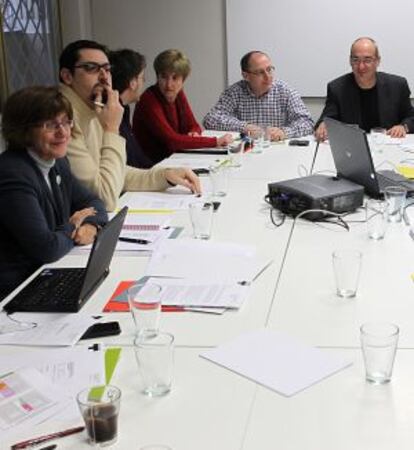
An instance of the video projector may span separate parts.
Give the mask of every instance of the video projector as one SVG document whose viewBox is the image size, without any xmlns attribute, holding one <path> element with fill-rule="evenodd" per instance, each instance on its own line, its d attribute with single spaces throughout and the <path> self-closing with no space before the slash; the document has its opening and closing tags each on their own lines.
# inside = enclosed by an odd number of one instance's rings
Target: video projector
<svg viewBox="0 0 414 450">
<path fill-rule="evenodd" d="M 275 208 L 288 215 L 296 217 L 300 213 L 306 210 L 315 209 L 319 209 L 329 211 L 336 213 L 343 213 L 355 210 L 363 204 L 364 188 L 357 184 L 343 178 L 321 175 L 313 175 L 279 182 L 268 184 L 268 201 Z M 328 215 L 321 212 L 313 212 L 303 216 L 303 218 L 314 221 L 322 219 Z"/>
</svg>

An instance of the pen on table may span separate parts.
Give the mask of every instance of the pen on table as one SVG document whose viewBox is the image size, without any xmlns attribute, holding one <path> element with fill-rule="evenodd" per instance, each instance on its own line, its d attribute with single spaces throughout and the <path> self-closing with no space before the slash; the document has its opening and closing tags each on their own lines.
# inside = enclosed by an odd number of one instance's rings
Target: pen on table
<svg viewBox="0 0 414 450">
<path fill-rule="evenodd" d="M 131 243 L 141 244 L 142 245 L 146 245 L 152 243 L 148 240 L 144 239 L 131 238 L 125 237 L 119 237 L 119 241 Z"/>
<path fill-rule="evenodd" d="M 51 440 L 60 438 L 64 437 L 81 432 L 86 428 L 83 426 L 77 427 L 53 433 L 47 435 L 41 436 L 35 438 L 20 442 L 11 446 L 11 450 L 20 450 L 34 446 Z"/>
<path fill-rule="evenodd" d="M 57 446 L 56 444 L 52 444 L 52 445 L 47 446 L 40 449 L 38 450 L 54 450 L 58 447 Z"/>
<path fill-rule="evenodd" d="M 221 312 L 216 312 L 212 310 L 205 310 L 201 307 L 182 306 L 182 305 L 177 306 L 173 305 L 162 305 L 162 312 L 192 312 L 210 314 L 221 314 Z"/>
</svg>

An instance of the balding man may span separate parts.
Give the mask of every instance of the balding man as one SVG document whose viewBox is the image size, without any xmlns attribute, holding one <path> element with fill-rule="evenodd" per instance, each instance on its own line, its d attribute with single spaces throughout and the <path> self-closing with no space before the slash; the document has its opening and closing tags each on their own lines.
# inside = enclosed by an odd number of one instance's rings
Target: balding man
<svg viewBox="0 0 414 450">
<path fill-rule="evenodd" d="M 368 132 L 372 129 L 378 127 L 385 128 L 391 137 L 403 137 L 408 133 L 414 132 L 414 109 L 410 100 L 410 90 L 406 79 L 399 76 L 377 71 L 381 59 L 376 41 L 368 37 L 364 37 L 356 39 L 351 47 L 350 56 L 350 64 L 353 71 L 328 83 L 326 103 L 321 116 L 316 125 L 315 137 L 319 140 L 325 140 L 327 136 L 327 131 L 323 121 L 324 117 L 330 117 L 346 123 L 356 124 L 361 128 Z"/>
<path fill-rule="evenodd" d="M 290 87 L 283 81 L 275 78 L 275 69 L 268 55 L 260 51 L 251 51 L 241 58 L 241 72 L 243 79 L 235 83 L 222 93 L 217 103 L 205 117 L 203 123 L 205 127 L 211 129 L 255 133 L 258 127 L 269 127 L 271 140 L 278 141 L 287 138 L 298 137 L 311 134 L 313 130 L 313 123 L 311 117 L 298 92 Z"/>
</svg>

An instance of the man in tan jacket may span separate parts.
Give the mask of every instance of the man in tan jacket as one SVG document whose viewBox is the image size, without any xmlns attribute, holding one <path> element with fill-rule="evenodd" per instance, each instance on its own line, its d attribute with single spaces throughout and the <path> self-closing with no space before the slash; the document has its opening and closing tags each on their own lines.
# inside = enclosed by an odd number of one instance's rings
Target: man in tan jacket
<svg viewBox="0 0 414 450">
<path fill-rule="evenodd" d="M 152 191 L 163 190 L 172 185 L 181 184 L 196 193 L 200 193 L 200 183 L 196 175 L 189 169 L 175 169 L 153 168 L 148 171 L 126 166 L 125 140 L 119 134 L 119 128 L 123 113 L 123 108 L 120 103 L 118 91 L 112 89 L 111 68 L 106 47 L 94 41 L 81 40 L 69 44 L 63 51 L 60 57 L 60 71 L 61 91 L 71 102 L 74 112 L 74 125 L 71 142 L 68 148 L 68 156 L 72 171 L 79 180 L 101 198 L 110 212 L 116 208 L 120 194 L 125 191 Z"/>
</svg>

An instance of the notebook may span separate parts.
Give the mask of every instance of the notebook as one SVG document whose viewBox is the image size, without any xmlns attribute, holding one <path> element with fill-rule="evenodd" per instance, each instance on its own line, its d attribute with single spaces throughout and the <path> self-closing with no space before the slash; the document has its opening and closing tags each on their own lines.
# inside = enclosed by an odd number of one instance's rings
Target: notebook
<svg viewBox="0 0 414 450">
<path fill-rule="evenodd" d="M 330 118 L 323 118 L 327 128 L 330 145 L 338 176 L 347 179 L 363 186 L 367 195 L 378 198 L 382 196 L 385 187 L 390 186 L 402 186 L 406 188 L 408 195 L 414 195 L 414 182 L 391 170 L 385 170 L 377 172 L 375 170 L 369 145 L 365 131 L 353 125 L 343 123 Z"/>
<path fill-rule="evenodd" d="M 26 286 L 13 297 L 3 308 L 7 313 L 20 312 L 75 312 L 79 311 L 97 288 L 103 281 L 109 273 L 109 266 L 128 210 L 125 206 L 121 211 L 98 232 L 90 252 L 86 268 L 45 268 Z"/>
</svg>

